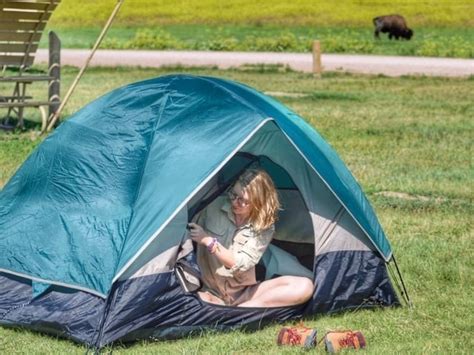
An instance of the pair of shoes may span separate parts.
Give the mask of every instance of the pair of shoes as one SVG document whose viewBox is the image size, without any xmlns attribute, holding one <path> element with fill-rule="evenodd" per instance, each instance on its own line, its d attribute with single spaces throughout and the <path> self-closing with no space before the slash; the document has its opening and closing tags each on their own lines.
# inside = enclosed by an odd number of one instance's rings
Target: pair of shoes
<svg viewBox="0 0 474 355">
<path fill-rule="evenodd" d="M 359 331 L 333 331 L 328 333 L 324 336 L 324 340 L 326 351 L 333 353 L 340 351 L 342 349 L 352 348 L 353 349 L 364 349 L 366 346 L 366 341 L 364 335 Z"/>
<path fill-rule="evenodd" d="M 312 328 L 308 328 L 302 325 L 291 327 L 285 327 L 281 329 L 278 335 L 277 340 L 277 345 L 297 345 L 302 346 L 305 348 L 313 348 L 316 344 L 317 330 Z"/>
</svg>

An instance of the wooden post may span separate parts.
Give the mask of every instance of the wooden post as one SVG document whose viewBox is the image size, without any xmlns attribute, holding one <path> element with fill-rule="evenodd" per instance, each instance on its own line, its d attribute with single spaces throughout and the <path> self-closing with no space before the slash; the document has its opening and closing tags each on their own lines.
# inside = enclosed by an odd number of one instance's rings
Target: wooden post
<svg viewBox="0 0 474 355">
<path fill-rule="evenodd" d="M 321 52 L 320 41 L 318 40 L 314 40 L 316 41 L 313 41 L 312 51 L 313 57 L 313 73 L 316 77 L 320 78 L 322 73 L 321 56 Z"/>
<path fill-rule="evenodd" d="M 59 107 L 60 103 L 60 59 L 61 43 L 59 37 L 52 30 L 49 34 L 49 76 L 54 78 L 49 82 L 48 97 L 48 102 L 55 102 L 55 104 L 49 106 L 48 117 L 52 117 L 57 111 Z"/>
</svg>

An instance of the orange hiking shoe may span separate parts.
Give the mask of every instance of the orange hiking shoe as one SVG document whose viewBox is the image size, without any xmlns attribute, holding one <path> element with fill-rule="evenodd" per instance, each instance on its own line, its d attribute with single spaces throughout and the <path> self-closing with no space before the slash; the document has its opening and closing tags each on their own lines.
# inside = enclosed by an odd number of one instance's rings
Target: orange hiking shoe
<svg viewBox="0 0 474 355">
<path fill-rule="evenodd" d="M 295 345 L 302 346 L 305 348 L 313 348 L 316 344 L 317 330 L 300 325 L 295 327 L 285 327 L 281 329 L 278 335 L 277 340 L 277 345 Z"/>
<path fill-rule="evenodd" d="M 366 342 L 365 338 L 360 331 L 333 331 L 327 333 L 324 338 L 325 348 L 326 346 L 326 351 L 333 353 L 340 351 L 342 349 L 364 349 L 366 346 Z"/>
</svg>

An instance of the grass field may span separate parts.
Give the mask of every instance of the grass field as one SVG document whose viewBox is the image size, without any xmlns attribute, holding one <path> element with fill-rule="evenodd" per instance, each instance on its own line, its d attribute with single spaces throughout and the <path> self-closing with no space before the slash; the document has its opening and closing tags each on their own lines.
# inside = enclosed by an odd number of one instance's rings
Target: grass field
<svg viewBox="0 0 474 355">
<path fill-rule="evenodd" d="M 218 0 L 203 0 L 199 1 L 189 0 L 172 1 L 162 0 L 125 0 L 116 21 L 118 25 L 135 26 L 173 24 L 240 24 L 333 27 L 331 26 L 350 27 L 364 27 L 375 16 L 394 13 L 400 13 L 407 17 L 412 25 L 420 27 L 474 27 L 473 15 L 474 5 L 470 0 L 394 0 L 390 1 L 378 0 L 365 1 L 357 0 L 341 0 L 336 3 L 330 0 L 261 0 L 257 1 L 247 0 L 234 0 L 225 2 Z M 108 17 L 117 0 L 84 0 L 80 1 L 63 0 L 52 20 L 55 25 L 76 26 L 80 27 L 102 25 Z"/>
<path fill-rule="evenodd" d="M 474 301 L 472 205 L 474 172 L 472 147 L 474 106 L 472 102 L 473 79 L 456 79 L 417 77 L 390 78 L 382 76 L 359 76 L 328 73 L 318 81 L 310 75 L 285 71 L 277 67 L 257 67 L 246 70 L 220 71 L 208 69 L 185 70 L 192 73 L 221 76 L 243 82 L 263 91 L 278 93 L 276 97 L 301 115 L 323 135 L 342 157 L 367 193 L 391 242 L 415 308 L 382 309 L 371 311 L 364 310 L 334 315 L 320 315 L 304 320 L 308 326 L 317 328 L 322 335 L 327 330 L 344 328 L 359 329 L 367 336 L 368 353 L 472 353 L 474 349 L 473 333 L 474 329 Z M 225 334 L 207 333 L 192 338 L 169 342 L 142 342 L 125 347 L 118 345 L 107 350 L 125 354 L 166 353 L 299 353 L 293 349 L 278 348 L 275 343 L 279 325 L 274 325 L 254 333 L 234 332 Z M 67 116 L 106 91 L 129 82 L 182 70 L 122 69 L 95 69 L 88 71 L 66 110 Z M 0 353 L 58 353 L 80 354 L 86 351 L 84 347 L 65 341 L 23 330 L 0 328 Z M 4 185 L 17 168 L 40 141 L 33 129 L 24 133 L 12 134 L 0 133 L 0 187 Z M 64 87 L 68 87 L 76 73 L 76 69 L 66 68 L 62 74 Z M 28 111 L 28 117 L 38 118 L 36 111 Z M 321 348 L 315 353 L 325 353 Z"/>
<path fill-rule="evenodd" d="M 225 2 L 215 0 L 174 2 L 157 0 L 153 1 L 126 0 L 101 48 L 124 49 L 182 49 L 201 50 L 306 52 L 310 50 L 312 41 L 319 38 L 325 53 L 350 53 L 474 58 L 474 49 L 471 42 L 474 37 L 474 21 L 471 15 L 474 11 L 474 3 L 467 1 L 407 1 L 397 0 L 389 2 L 379 0 L 367 2 L 361 1 L 338 1 L 337 6 L 330 0 L 319 1 L 301 0 L 291 2 L 266 0 L 255 2 L 240 0 Z M 49 28 L 58 32 L 65 48 L 90 48 L 93 44 L 116 2 L 112 0 L 98 1 L 81 1 L 63 0 L 50 21 Z M 373 38 L 372 17 L 391 13 L 401 13 L 406 17 L 409 26 L 415 30 L 415 35 L 411 41 L 389 41 L 385 35 L 379 42 Z M 45 38 L 40 46 L 47 46 Z"/>
</svg>

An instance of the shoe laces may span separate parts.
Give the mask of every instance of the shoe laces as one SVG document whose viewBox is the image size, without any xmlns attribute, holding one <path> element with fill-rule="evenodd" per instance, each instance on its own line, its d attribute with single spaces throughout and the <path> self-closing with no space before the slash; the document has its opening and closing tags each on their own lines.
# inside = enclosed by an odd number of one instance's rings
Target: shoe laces
<svg viewBox="0 0 474 355">
<path fill-rule="evenodd" d="M 357 335 L 353 332 L 348 332 L 346 336 L 338 341 L 340 346 L 343 347 L 347 347 L 352 346 L 350 347 L 356 348 L 356 345 L 355 340 L 357 337 Z"/>
<path fill-rule="evenodd" d="M 288 331 L 288 340 L 291 345 L 296 345 L 300 344 L 301 340 L 301 336 L 299 333 L 297 328 L 289 328 Z"/>
</svg>

